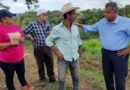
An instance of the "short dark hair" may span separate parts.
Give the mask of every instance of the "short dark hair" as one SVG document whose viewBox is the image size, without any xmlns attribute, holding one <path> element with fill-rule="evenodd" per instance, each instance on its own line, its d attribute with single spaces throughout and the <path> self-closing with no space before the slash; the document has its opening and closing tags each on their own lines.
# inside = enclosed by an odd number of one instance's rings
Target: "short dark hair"
<svg viewBox="0 0 130 90">
<path fill-rule="evenodd" d="M 112 2 L 108 2 L 105 6 L 105 8 L 110 7 L 114 10 L 112 11 L 118 12 L 118 6 L 116 2 L 110 1 Z"/>
<path fill-rule="evenodd" d="M 63 15 L 65 20 L 67 18 L 67 14 L 69 13 L 67 13 Z"/>
</svg>

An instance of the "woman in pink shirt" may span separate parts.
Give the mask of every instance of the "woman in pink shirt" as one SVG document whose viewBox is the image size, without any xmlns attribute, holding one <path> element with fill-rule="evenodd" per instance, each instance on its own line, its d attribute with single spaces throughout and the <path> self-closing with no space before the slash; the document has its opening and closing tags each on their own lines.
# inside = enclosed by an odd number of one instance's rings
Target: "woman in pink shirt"
<svg viewBox="0 0 130 90">
<path fill-rule="evenodd" d="M 0 10 L 0 23 L 1 21 L 0 28 L 0 66 L 4 72 L 5 76 L 6 85 L 8 89 L 9 90 L 16 90 L 13 83 L 14 72 L 16 71 L 18 78 L 23 88 L 23 90 L 33 90 L 33 87 L 27 83 L 25 79 L 25 74 L 24 76 L 25 72 L 24 64 L 23 53 L 24 47 L 22 43 L 24 42 L 24 36 L 21 30 L 17 25 L 13 23 L 12 18 L 12 17 L 16 15 L 11 13 L 7 10 Z"/>
</svg>

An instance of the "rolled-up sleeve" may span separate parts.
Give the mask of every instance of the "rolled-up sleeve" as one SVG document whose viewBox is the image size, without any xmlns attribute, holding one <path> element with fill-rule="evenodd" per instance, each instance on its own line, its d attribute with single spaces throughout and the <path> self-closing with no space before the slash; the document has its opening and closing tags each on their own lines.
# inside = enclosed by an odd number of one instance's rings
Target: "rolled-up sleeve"
<svg viewBox="0 0 130 90">
<path fill-rule="evenodd" d="M 97 32 L 98 30 L 99 22 L 95 23 L 97 24 L 91 25 L 83 25 L 83 27 L 82 28 L 84 33 L 91 32 Z"/>
<path fill-rule="evenodd" d="M 58 33 L 56 29 L 53 29 L 49 36 L 47 37 L 45 43 L 46 41 L 46 45 L 50 47 L 54 45 L 55 41 L 58 37 Z"/>
</svg>

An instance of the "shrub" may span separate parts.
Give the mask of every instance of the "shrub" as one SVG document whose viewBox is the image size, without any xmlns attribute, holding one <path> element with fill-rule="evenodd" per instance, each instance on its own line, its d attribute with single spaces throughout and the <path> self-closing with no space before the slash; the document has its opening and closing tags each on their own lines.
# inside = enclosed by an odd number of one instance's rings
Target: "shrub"
<svg viewBox="0 0 130 90">
<path fill-rule="evenodd" d="M 91 39 L 93 40 L 85 41 L 85 42 L 82 46 L 83 51 L 87 53 L 95 54 L 99 52 L 100 52 L 101 48 L 102 48 L 100 43 L 98 39 Z"/>
</svg>

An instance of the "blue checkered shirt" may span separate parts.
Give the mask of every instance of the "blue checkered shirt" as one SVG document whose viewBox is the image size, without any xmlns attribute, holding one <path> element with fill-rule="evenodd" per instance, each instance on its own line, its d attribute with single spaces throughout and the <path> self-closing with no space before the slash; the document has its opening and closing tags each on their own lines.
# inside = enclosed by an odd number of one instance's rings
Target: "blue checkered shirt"
<svg viewBox="0 0 130 90">
<path fill-rule="evenodd" d="M 33 42 L 34 46 L 35 47 L 42 47 L 46 46 L 45 41 L 45 40 L 48 35 L 45 33 L 49 30 L 51 30 L 51 26 L 49 22 L 50 21 L 45 21 L 47 22 L 43 25 L 37 20 L 33 22 L 26 26 L 23 31 L 24 31 L 24 32 L 26 39 L 30 40 L 29 34 L 31 34 L 32 35 L 34 39 L 34 44 Z"/>
</svg>

